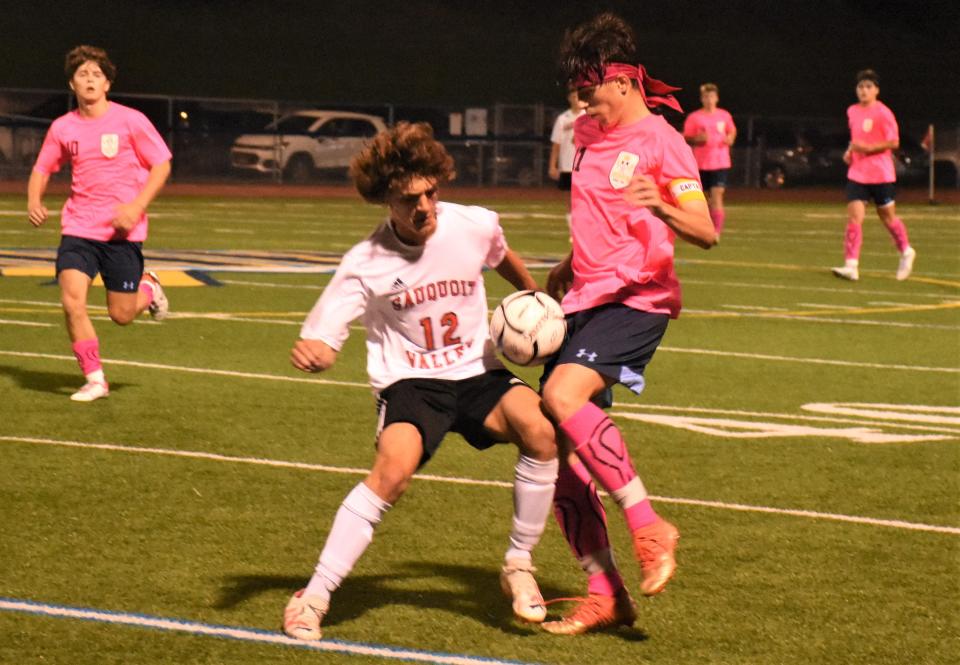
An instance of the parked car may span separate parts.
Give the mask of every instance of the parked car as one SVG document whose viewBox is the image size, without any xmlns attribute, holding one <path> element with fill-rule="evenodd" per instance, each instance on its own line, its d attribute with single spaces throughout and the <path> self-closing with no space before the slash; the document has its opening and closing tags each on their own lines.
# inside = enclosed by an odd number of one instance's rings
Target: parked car
<svg viewBox="0 0 960 665">
<path fill-rule="evenodd" d="M 231 149 L 231 164 L 233 168 L 262 173 L 274 173 L 280 170 L 289 181 L 301 183 L 309 181 L 317 171 L 347 168 L 352 158 L 365 142 L 387 126 L 379 116 L 348 112 L 316 110 L 300 110 L 287 115 L 268 125 L 262 133 L 242 135 L 236 139 Z"/>
</svg>

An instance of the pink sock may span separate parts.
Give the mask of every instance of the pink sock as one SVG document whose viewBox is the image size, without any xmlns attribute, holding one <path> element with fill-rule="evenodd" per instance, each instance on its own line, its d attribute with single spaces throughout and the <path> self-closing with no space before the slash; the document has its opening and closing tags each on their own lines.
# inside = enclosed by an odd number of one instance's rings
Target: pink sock
<svg viewBox="0 0 960 665">
<path fill-rule="evenodd" d="M 725 217 L 725 210 L 710 210 L 710 216 L 717 234 L 722 233 L 724 227 Z"/>
<path fill-rule="evenodd" d="M 631 531 L 654 522 L 660 517 L 654 510 L 650 501 L 647 497 L 642 500 L 629 507 L 624 509 L 626 520 Z"/>
<path fill-rule="evenodd" d="M 586 555 L 610 547 L 605 510 L 589 473 L 581 462 L 571 466 L 561 465 L 558 475 L 554 497 L 554 515 L 575 557 L 579 560 Z"/>
<path fill-rule="evenodd" d="M 617 570 L 599 572 L 588 576 L 588 593 L 593 595 L 614 596 L 624 585 L 623 581 Z"/>
<path fill-rule="evenodd" d="M 72 348 L 81 370 L 85 376 L 102 368 L 99 352 L 99 343 L 97 338 L 93 338 L 95 339 L 78 341 L 72 344 Z"/>
<path fill-rule="evenodd" d="M 901 219 L 899 218 L 894 218 L 887 228 L 899 253 L 903 253 L 909 246 L 909 242 L 906 228 Z"/>
<path fill-rule="evenodd" d="M 590 472 L 611 495 L 625 512 L 628 524 L 632 530 L 656 520 L 657 516 L 647 500 L 646 490 L 635 471 L 620 431 L 599 407 L 588 402 L 575 414 L 560 424 L 561 431 L 573 442 L 575 451 Z"/>
<path fill-rule="evenodd" d="M 147 297 L 147 302 L 150 303 L 153 301 L 154 295 L 154 289 L 153 285 L 151 281 L 146 279 L 142 279 L 139 284 L 138 289 L 139 291 L 144 293 Z"/>
<path fill-rule="evenodd" d="M 851 221 L 849 221 L 846 229 L 844 246 L 845 254 L 846 261 L 858 261 L 861 248 L 863 235 L 862 228 L 862 224 Z"/>
<path fill-rule="evenodd" d="M 574 555 L 588 574 L 588 593 L 609 596 L 613 596 L 625 585 L 613 562 L 608 535 L 605 511 L 589 472 L 579 461 L 568 466 L 562 465 L 559 471 L 554 499 L 554 515 Z"/>
<path fill-rule="evenodd" d="M 588 402 L 580 410 L 560 424 L 561 431 L 573 442 L 575 451 L 583 463 L 604 489 L 611 492 L 626 486 L 636 475 L 624 441 L 618 428 L 597 405 Z"/>
</svg>

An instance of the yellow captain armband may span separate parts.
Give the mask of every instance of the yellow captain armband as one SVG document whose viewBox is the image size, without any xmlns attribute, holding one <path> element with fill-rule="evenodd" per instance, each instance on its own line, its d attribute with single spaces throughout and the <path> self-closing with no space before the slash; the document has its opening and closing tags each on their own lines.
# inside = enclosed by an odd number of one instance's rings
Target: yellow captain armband
<svg viewBox="0 0 960 665">
<path fill-rule="evenodd" d="M 678 205 L 688 201 L 706 201 L 702 188 L 699 182 L 693 179 L 685 178 L 678 178 L 669 182 L 668 188 L 671 194 Z"/>
</svg>

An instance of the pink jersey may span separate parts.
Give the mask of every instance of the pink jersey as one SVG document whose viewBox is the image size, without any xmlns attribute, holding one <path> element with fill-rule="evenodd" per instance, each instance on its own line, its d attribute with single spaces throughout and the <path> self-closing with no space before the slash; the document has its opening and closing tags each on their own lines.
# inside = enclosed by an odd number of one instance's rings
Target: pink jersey
<svg viewBox="0 0 960 665">
<path fill-rule="evenodd" d="M 852 104 L 847 111 L 848 122 L 852 141 L 872 144 L 898 140 L 899 134 L 897 122 L 891 110 L 879 100 L 867 106 Z M 851 152 L 851 162 L 848 169 L 848 179 L 863 184 L 893 183 L 896 179 L 895 169 L 891 149 L 869 155 L 857 152 Z"/>
<path fill-rule="evenodd" d="M 657 182 L 665 201 L 676 204 L 691 198 L 703 199 L 697 166 L 690 148 L 679 134 L 660 115 L 650 115 L 637 122 L 606 131 L 590 116 L 580 116 L 575 127 L 576 155 L 572 180 L 571 205 L 571 230 L 573 246 L 573 285 L 562 300 L 563 311 L 570 313 L 617 301 L 638 310 L 668 314 L 675 319 L 680 309 L 680 286 L 675 274 L 673 261 L 675 233 L 647 208 L 638 208 L 626 202 L 621 193 L 635 174 L 642 174 Z"/>
<path fill-rule="evenodd" d="M 61 225 L 63 234 L 98 241 L 107 241 L 119 238 L 112 224 L 116 216 L 116 205 L 130 202 L 142 191 L 152 167 L 171 159 L 171 152 L 149 120 L 139 111 L 110 101 L 107 113 L 97 118 L 84 118 L 77 110 L 67 113 L 53 122 L 46 136 L 33 169 L 47 176 L 56 172 L 69 161 L 72 171 L 71 193 L 62 210 Z M 147 235 L 147 217 L 145 213 L 134 228 L 124 238 L 130 241 L 143 241 Z"/>
<path fill-rule="evenodd" d="M 730 152 L 729 147 L 725 141 L 726 137 L 735 131 L 735 126 L 731 115 L 725 110 L 717 108 L 712 113 L 708 113 L 702 109 L 695 111 L 688 115 L 685 121 L 683 131 L 684 137 L 691 138 L 701 133 L 705 133 L 707 138 L 706 144 L 693 146 L 693 153 L 700 170 L 711 170 L 728 169 L 731 165 Z"/>
</svg>

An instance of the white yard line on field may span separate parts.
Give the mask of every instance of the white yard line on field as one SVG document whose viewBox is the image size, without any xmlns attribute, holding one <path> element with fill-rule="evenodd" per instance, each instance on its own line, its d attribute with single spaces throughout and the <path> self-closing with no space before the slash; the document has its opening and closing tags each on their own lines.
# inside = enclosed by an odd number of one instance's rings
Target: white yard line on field
<svg viewBox="0 0 960 665">
<path fill-rule="evenodd" d="M 686 278 L 681 280 L 683 285 L 704 285 L 713 287 L 720 286 L 751 289 L 804 291 L 817 292 L 854 294 L 861 295 L 889 295 L 903 297 L 908 294 L 895 291 L 862 289 L 851 286 L 845 287 L 839 286 L 839 280 L 837 287 L 821 287 L 785 284 L 766 284 L 690 279 Z M 943 299 L 948 297 L 944 292 L 927 292 L 925 293 L 910 293 L 909 296 L 926 298 Z"/>
<path fill-rule="evenodd" d="M 174 617 L 164 617 L 119 611 L 48 604 L 34 601 L 0 597 L 0 611 L 4 611 L 128 626 L 201 636 L 223 638 L 255 643 L 279 645 L 341 655 L 375 657 L 392 660 L 440 665 L 524 665 L 520 661 L 420 650 L 380 644 L 352 642 L 325 639 L 321 641 L 309 642 L 291 638 L 279 632 L 271 632 L 262 629 L 201 623 Z"/>
<path fill-rule="evenodd" d="M 19 320 L 5 319 L 0 319 L 0 325 L 13 325 L 29 327 L 55 327 L 55 324 Z"/>
<path fill-rule="evenodd" d="M 350 467 L 342 467 L 251 457 L 243 457 L 198 451 L 132 446 L 119 444 L 84 442 L 43 438 L 0 435 L 0 441 L 61 447 L 198 459 L 223 463 L 242 464 L 352 475 L 366 475 L 370 470 Z M 859 516 L 716 501 L 651 495 L 652 499 L 662 502 L 745 512 L 754 512 L 852 523 L 901 529 L 960 535 L 960 528 L 947 526 Z M 463 485 L 512 488 L 513 484 L 509 482 L 425 474 L 415 474 L 415 478 L 426 481 Z"/>
<path fill-rule="evenodd" d="M 692 316 L 718 316 L 722 315 L 727 318 L 757 318 L 782 321 L 850 325 L 876 326 L 880 327 L 943 330 L 955 331 L 960 330 L 960 325 L 914 323 L 863 319 L 831 318 L 811 316 L 798 316 L 791 314 L 781 314 L 775 311 L 741 311 L 733 312 L 718 310 L 704 310 L 687 308 L 682 311 Z"/>
</svg>

